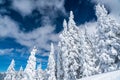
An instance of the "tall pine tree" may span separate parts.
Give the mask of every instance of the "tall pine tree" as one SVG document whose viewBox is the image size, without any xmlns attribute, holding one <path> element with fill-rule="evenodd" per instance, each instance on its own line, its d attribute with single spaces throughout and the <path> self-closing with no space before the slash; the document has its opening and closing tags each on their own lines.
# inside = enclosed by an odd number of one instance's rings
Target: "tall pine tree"
<svg viewBox="0 0 120 80">
<path fill-rule="evenodd" d="M 34 47 L 28 60 L 27 63 L 26 67 L 24 71 L 26 75 L 25 76 L 25 80 L 26 78 L 30 80 L 34 80 L 35 79 L 35 75 L 36 63 L 36 59 L 35 55 L 37 51 L 36 47 Z M 32 74 L 32 75 L 31 76 L 31 74 Z"/>
<path fill-rule="evenodd" d="M 100 73 L 116 70 L 118 68 L 118 64 L 117 63 L 119 59 L 118 57 L 119 55 L 119 51 L 120 45 L 119 41 L 120 41 L 118 37 L 117 36 L 118 31 L 119 33 L 118 29 L 119 31 L 119 26 L 116 21 L 112 18 L 110 17 L 112 16 L 108 15 L 107 11 L 103 5 L 98 4 L 96 7 L 96 14 L 98 19 L 97 22 L 98 23 L 96 37 L 96 52 L 98 55 L 99 68 L 100 72 Z"/>
<path fill-rule="evenodd" d="M 44 80 L 44 70 L 43 72 L 42 67 L 40 63 L 37 67 L 36 74 L 35 76 L 36 80 Z"/>
<path fill-rule="evenodd" d="M 80 42 L 80 31 L 78 27 L 76 25 L 73 19 L 74 19 L 74 16 L 72 11 L 71 10 L 70 15 L 68 25 L 67 24 L 65 20 L 64 19 L 64 23 L 63 25 L 64 29 L 62 33 L 60 34 L 60 38 L 59 45 L 60 51 L 59 53 L 61 57 L 62 65 L 63 69 L 62 67 L 63 70 L 62 71 L 64 76 L 62 76 L 64 80 L 76 80 L 74 79 L 79 78 L 80 72 L 80 64 L 79 66 L 80 62 L 79 53 L 78 47 L 79 48 L 81 43 Z"/>
<path fill-rule="evenodd" d="M 96 63 L 97 58 L 96 60 L 96 54 L 94 50 L 94 46 L 90 37 L 91 37 L 87 32 L 87 28 L 86 30 L 87 26 L 85 24 L 84 29 L 85 29 L 84 34 L 82 40 L 83 40 L 82 51 L 81 49 L 82 52 L 80 53 L 83 53 L 82 59 L 83 63 L 83 66 L 81 67 L 82 73 L 82 77 L 90 76 L 95 74 L 98 73 L 98 69 Z"/>
<path fill-rule="evenodd" d="M 55 65 L 56 67 L 55 59 L 54 46 L 52 42 L 51 44 L 51 49 L 48 62 L 47 75 L 48 79 L 46 80 L 56 80 L 55 71 L 56 73 Z"/>
<path fill-rule="evenodd" d="M 15 80 L 16 74 L 16 72 L 14 68 L 15 64 L 14 58 L 11 62 L 11 64 L 9 66 L 5 77 L 4 80 Z"/>
<path fill-rule="evenodd" d="M 24 77 L 24 72 L 22 66 L 21 66 L 19 71 L 17 73 L 16 79 L 18 80 L 22 80 Z"/>
</svg>

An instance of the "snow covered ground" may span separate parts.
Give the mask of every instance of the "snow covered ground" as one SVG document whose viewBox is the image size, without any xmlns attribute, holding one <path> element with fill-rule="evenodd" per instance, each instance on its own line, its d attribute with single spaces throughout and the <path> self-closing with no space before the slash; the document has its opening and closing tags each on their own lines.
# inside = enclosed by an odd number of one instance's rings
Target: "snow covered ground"
<svg viewBox="0 0 120 80">
<path fill-rule="evenodd" d="M 120 80 L 120 70 L 116 70 L 118 71 L 108 72 L 110 73 L 105 73 L 93 76 L 80 79 L 78 80 Z"/>
</svg>

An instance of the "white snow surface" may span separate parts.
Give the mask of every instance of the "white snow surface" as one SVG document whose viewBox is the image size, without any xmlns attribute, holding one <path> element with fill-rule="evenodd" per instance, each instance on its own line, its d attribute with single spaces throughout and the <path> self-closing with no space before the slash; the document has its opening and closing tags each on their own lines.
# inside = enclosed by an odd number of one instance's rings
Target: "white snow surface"
<svg viewBox="0 0 120 80">
<path fill-rule="evenodd" d="M 88 77 L 83 78 L 81 79 L 77 79 L 80 80 L 120 80 L 120 70 L 115 71 L 101 74 Z"/>
</svg>

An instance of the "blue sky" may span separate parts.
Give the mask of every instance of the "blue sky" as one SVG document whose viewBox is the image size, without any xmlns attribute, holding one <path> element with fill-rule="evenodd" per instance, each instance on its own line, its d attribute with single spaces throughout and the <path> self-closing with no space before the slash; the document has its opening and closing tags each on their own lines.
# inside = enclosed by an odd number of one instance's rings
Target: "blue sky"
<svg viewBox="0 0 120 80">
<path fill-rule="evenodd" d="M 59 39 L 58 37 L 63 27 L 62 28 L 63 19 L 67 19 L 68 21 L 69 13 L 72 10 L 74 14 L 75 18 L 75 21 L 77 25 L 83 24 L 87 22 L 94 22 L 96 21 L 95 10 L 95 4 L 99 2 L 106 5 L 107 9 L 111 11 L 111 15 L 116 16 L 118 19 L 119 12 L 120 10 L 117 10 L 116 7 L 119 7 L 119 0 L 115 0 L 113 4 L 113 2 L 112 0 L 108 0 L 104 1 L 100 0 L 0 0 L 0 72 L 2 72 L 6 71 L 12 59 L 15 59 L 15 64 L 16 62 L 15 69 L 18 70 L 19 70 L 20 66 L 23 66 L 25 68 L 27 61 L 28 58 L 30 54 L 29 54 L 33 46 L 37 46 L 38 50 L 37 55 L 36 53 L 37 60 L 37 64 L 42 63 L 42 67 L 44 70 L 47 66 L 47 61 L 49 54 L 50 48 L 50 44 L 52 41 L 55 45 L 56 46 Z M 112 6 L 117 5 L 114 7 Z"/>
</svg>

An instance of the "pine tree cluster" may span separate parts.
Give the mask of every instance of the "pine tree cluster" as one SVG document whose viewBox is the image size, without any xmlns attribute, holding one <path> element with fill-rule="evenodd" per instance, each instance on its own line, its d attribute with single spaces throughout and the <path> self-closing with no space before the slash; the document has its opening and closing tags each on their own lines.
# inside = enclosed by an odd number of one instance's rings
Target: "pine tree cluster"
<svg viewBox="0 0 120 80">
<path fill-rule="evenodd" d="M 6 73 L 6 78 L 5 76 L 4 80 L 76 80 L 85 77 L 97 74 L 108 72 L 120 69 L 120 25 L 114 18 L 109 15 L 107 11 L 104 7 L 104 5 L 102 5 L 98 4 L 96 7 L 97 25 L 96 29 L 96 33 L 93 35 L 89 35 L 88 30 L 87 32 L 87 27 L 90 27 L 86 25 L 84 25 L 84 29 L 78 28 L 74 20 L 74 16 L 72 10 L 70 13 L 69 21 L 64 20 L 63 25 L 64 28 L 62 32 L 59 36 L 60 40 L 58 44 L 58 52 L 56 57 L 53 43 L 51 43 L 51 49 L 48 62 L 48 66 L 46 70 L 44 72 L 41 68 L 41 65 L 38 66 L 36 70 L 36 59 L 35 54 L 37 50 L 36 48 L 33 49 L 27 63 L 25 70 L 22 69 L 22 66 L 18 72 L 15 71 L 14 67 L 15 63 L 13 59 Z"/>
</svg>

